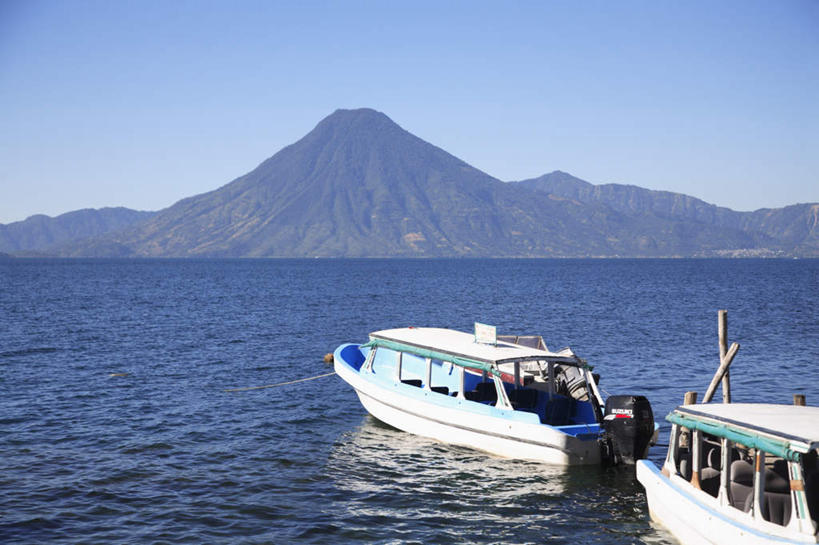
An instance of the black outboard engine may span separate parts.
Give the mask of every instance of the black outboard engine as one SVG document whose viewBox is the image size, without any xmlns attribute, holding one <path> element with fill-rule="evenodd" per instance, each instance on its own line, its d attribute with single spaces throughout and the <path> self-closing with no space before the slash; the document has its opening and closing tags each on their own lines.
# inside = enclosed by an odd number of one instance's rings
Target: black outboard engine
<svg viewBox="0 0 819 545">
<path fill-rule="evenodd" d="M 624 395 L 609 396 L 606 401 L 603 425 L 608 439 L 606 447 L 608 456 L 614 464 L 621 463 L 633 464 L 637 460 L 646 457 L 649 444 L 654 432 L 654 422 L 653 413 L 649 402 L 644 396 Z"/>
</svg>

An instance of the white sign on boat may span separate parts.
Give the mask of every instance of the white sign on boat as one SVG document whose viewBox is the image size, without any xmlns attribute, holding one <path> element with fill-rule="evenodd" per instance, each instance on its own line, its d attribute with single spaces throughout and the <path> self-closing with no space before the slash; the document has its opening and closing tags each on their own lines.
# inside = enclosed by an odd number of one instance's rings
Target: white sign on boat
<svg viewBox="0 0 819 545">
<path fill-rule="evenodd" d="M 475 342 L 477 343 L 497 345 L 497 337 L 496 326 L 489 325 L 476 322 L 474 323 L 475 333 Z"/>
</svg>

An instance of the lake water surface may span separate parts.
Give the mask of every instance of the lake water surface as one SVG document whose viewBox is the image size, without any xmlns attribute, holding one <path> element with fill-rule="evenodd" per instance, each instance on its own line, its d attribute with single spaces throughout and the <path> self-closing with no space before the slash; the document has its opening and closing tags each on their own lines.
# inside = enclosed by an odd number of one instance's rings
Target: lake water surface
<svg viewBox="0 0 819 545">
<path fill-rule="evenodd" d="M 631 468 L 569 470 L 505 459 L 412 436 L 383 425 L 366 414 L 352 390 L 336 376 L 272 389 L 227 393 L 225 389 L 270 384 L 329 372 L 321 357 L 342 342 L 363 342 L 370 331 L 412 325 L 471 330 L 474 321 L 497 325 L 499 333 L 541 333 L 551 349 L 570 346 L 601 373 L 604 392 L 646 394 L 662 426 L 661 443 L 666 444 L 669 425 L 661 418 L 682 401 L 685 390 L 704 392 L 718 363 L 717 309 L 728 309 L 729 340 L 742 344 L 731 370 L 734 401 L 791 402 L 793 393 L 805 393 L 810 405 L 819 401 L 819 260 L 10 260 L 0 265 L 0 543 L 674 543 L 667 533 L 650 523 L 642 490 Z M 660 461 L 665 449 L 657 447 L 650 458 Z"/>
</svg>

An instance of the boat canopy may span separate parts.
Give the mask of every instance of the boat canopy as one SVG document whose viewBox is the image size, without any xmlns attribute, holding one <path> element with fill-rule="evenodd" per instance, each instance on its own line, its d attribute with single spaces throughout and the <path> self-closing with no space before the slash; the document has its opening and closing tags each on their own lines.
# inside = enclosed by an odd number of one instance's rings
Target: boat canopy
<svg viewBox="0 0 819 545">
<path fill-rule="evenodd" d="M 819 407 L 748 403 L 732 403 L 730 404 L 707 404 L 679 406 L 666 417 L 668 421 L 690 429 L 696 429 L 719 437 L 723 437 L 747 447 L 757 448 L 789 460 L 798 460 L 802 454 L 819 447 Z"/>
<path fill-rule="evenodd" d="M 576 366 L 585 366 L 584 362 L 568 349 L 557 353 L 502 341 L 492 344 L 477 343 L 473 334 L 441 328 L 418 328 L 411 327 L 378 331 L 370 334 L 370 340 L 364 347 L 378 346 L 449 362 L 465 367 L 482 370 L 498 375 L 498 366 L 502 364 L 529 361 L 548 361 Z"/>
</svg>

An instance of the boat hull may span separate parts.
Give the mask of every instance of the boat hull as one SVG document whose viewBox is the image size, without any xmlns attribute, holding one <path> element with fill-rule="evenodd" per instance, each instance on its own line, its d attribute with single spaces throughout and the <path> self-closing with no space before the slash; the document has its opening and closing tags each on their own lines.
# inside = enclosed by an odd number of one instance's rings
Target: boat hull
<svg viewBox="0 0 819 545">
<path fill-rule="evenodd" d="M 471 401 L 445 396 L 431 391 L 402 384 L 397 381 L 385 382 L 363 374 L 340 358 L 335 357 L 335 370 L 340 377 L 353 387 L 365 409 L 374 417 L 398 429 L 451 444 L 466 446 L 506 457 L 539 461 L 559 465 L 576 465 L 599 464 L 601 459 L 600 447 L 595 434 L 578 437 L 567 434 L 554 427 L 541 424 L 536 415 L 484 406 Z M 482 410 L 485 414 L 475 414 L 472 409 Z"/>
<path fill-rule="evenodd" d="M 749 514 L 737 511 L 735 516 L 730 516 L 709 505 L 714 498 L 706 498 L 706 493 L 692 488 L 687 490 L 662 474 L 652 462 L 645 460 L 639 460 L 636 466 L 637 479 L 645 489 L 650 516 L 656 522 L 662 525 L 684 545 L 753 544 L 794 544 L 817 543 L 815 536 L 801 536 L 797 539 L 771 534 L 753 526 L 757 524 Z M 729 506 L 723 509 L 734 509 Z"/>
</svg>

